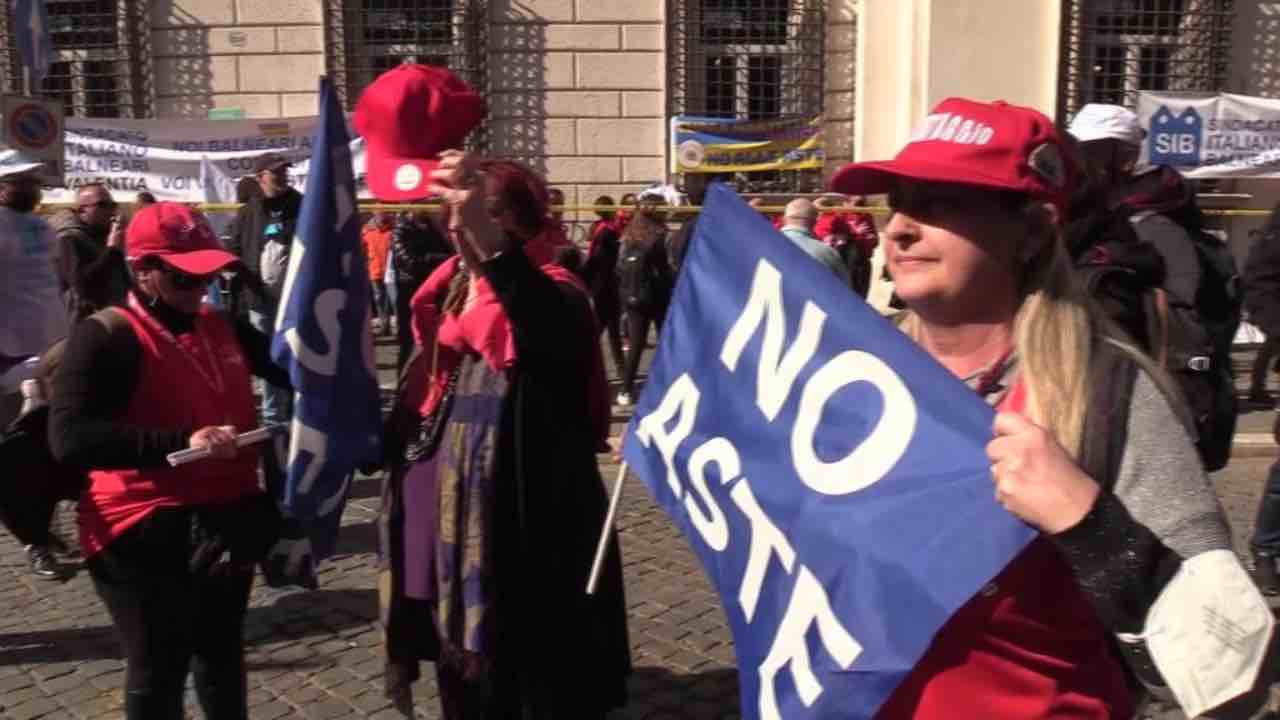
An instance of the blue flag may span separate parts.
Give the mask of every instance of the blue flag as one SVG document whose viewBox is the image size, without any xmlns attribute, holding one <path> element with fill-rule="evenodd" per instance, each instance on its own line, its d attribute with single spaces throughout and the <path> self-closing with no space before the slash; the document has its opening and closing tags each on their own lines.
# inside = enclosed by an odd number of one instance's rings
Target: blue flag
<svg viewBox="0 0 1280 720">
<path fill-rule="evenodd" d="M 938 629 L 1033 538 L 1034 532 L 995 503 L 985 447 L 992 435 L 993 412 L 983 401 L 724 186 L 712 188 L 682 269 L 645 390 L 636 408 L 624 445 L 624 457 L 689 539 L 718 591 L 736 644 L 744 719 L 871 718 L 926 650 Z"/>
<path fill-rule="evenodd" d="M 40 93 L 41 84 L 53 61 L 53 50 L 49 32 L 47 12 L 44 0 L 12 0 L 15 42 L 21 63 L 30 69 L 31 93 L 36 95 Z"/>
<path fill-rule="evenodd" d="M 320 84 L 321 121 L 312 140 L 313 154 L 279 308 L 271 352 L 273 360 L 290 374 L 296 396 L 282 500 L 283 509 L 305 530 L 305 540 L 287 537 L 274 551 L 269 567 L 284 565 L 286 574 L 310 573 L 308 566 L 332 553 L 354 468 L 380 458 L 381 432 L 379 394 L 369 319 L 371 291 L 359 230 L 352 162 L 344 117 L 330 80 L 324 77 Z"/>
</svg>

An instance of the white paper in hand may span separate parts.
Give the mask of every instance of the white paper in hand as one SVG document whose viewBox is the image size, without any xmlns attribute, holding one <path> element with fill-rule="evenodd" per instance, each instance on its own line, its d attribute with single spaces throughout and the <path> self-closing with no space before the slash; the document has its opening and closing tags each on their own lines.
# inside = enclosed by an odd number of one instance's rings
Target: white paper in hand
<svg viewBox="0 0 1280 720">
<path fill-rule="evenodd" d="M 1206 552 L 1184 561 L 1179 571 L 1162 592 L 1149 612 L 1143 635 L 1153 660 L 1171 691 L 1188 717 L 1195 717 L 1248 691 L 1254 684 L 1272 635 L 1274 619 L 1266 603 L 1233 553 L 1225 549 Z"/>
</svg>

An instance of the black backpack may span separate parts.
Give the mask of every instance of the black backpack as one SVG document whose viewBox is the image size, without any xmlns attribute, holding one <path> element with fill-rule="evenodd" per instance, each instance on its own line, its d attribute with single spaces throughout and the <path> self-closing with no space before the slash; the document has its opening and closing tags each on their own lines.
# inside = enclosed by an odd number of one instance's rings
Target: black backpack
<svg viewBox="0 0 1280 720">
<path fill-rule="evenodd" d="M 1077 261 L 1077 270 L 1087 292 L 1116 324 L 1126 331 L 1139 346 L 1169 372 L 1179 386 L 1191 414 L 1196 434 L 1196 445 L 1206 470 L 1217 471 L 1228 463 L 1238 414 L 1230 354 L 1232 340 L 1240 321 L 1242 301 L 1239 275 L 1229 249 L 1221 241 L 1199 228 L 1182 226 L 1194 243 L 1202 276 L 1191 307 L 1172 302 L 1164 289 L 1165 265 L 1154 247 L 1135 238 L 1132 242 L 1110 241 L 1093 245 Z M 1143 212 L 1133 214 L 1128 220 L 1135 229 L 1155 213 Z"/>
<path fill-rule="evenodd" d="M 619 297 L 625 307 L 630 309 L 651 307 L 655 299 L 657 279 L 657 272 L 650 257 L 652 249 L 633 244 L 622 246 L 617 265 Z"/>
</svg>

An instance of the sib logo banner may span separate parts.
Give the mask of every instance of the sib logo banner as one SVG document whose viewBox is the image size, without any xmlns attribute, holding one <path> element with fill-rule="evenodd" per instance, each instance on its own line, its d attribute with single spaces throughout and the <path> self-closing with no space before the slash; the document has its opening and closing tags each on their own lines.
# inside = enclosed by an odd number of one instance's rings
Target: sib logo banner
<svg viewBox="0 0 1280 720">
<path fill-rule="evenodd" d="M 1201 151 L 1203 135 L 1203 120 L 1194 107 L 1187 107 L 1176 115 L 1167 105 L 1163 105 L 1151 116 L 1150 129 L 1148 137 L 1150 162 L 1155 165 L 1163 164 L 1178 167 L 1194 167 L 1201 164 Z"/>
</svg>

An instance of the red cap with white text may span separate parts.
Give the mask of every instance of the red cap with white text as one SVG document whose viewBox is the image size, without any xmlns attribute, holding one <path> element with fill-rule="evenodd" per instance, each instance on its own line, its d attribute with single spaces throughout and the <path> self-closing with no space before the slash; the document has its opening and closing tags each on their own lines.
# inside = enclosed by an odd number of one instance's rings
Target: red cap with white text
<svg viewBox="0 0 1280 720">
<path fill-rule="evenodd" d="M 1063 152 L 1061 137 L 1052 120 L 1036 110 L 999 101 L 986 103 L 960 98 L 950 98 L 937 105 L 893 160 L 855 163 L 844 166 L 832 178 L 830 185 L 834 191 L 849 195 L 884 194 L 901 178 L 932 182 L 952 183 L 1018 192 L 1065 207 L 1068 200 L 1074 168 Z"/>
</svg>

